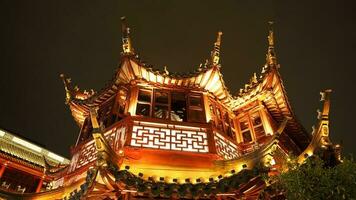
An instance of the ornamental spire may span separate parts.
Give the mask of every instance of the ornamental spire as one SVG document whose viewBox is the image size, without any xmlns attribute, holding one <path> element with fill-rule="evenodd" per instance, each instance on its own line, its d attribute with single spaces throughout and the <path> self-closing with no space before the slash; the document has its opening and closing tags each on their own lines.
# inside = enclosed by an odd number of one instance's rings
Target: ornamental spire
<svg viewBox="0 0 356 200">
<path fill-rule="evenodd" d="M 268 44 L 268 51 L 266 55 L 266 64 L 270 66 L 275 66 L 277 65 L 276 56 L 274 49 L 274 40 L 273 23 L 275 22 L 271 21 L 267 23 L 269 23 L 269 27 Z"/>
<path fill-rule="evenodd" d="M 211 53 L 211 62 L 213 65 L 217 65 L 219 64 L 220 54 L 221 39 L 221 35 L 223 34 L 220 30 L 218 33 L 216 42 L 214 44 L 214 48 L 212 52 Z"/>
<path fill-rule="evenodd" d="M 68 103 L 71 99 L 71 97 L 72 97 L 70 88 L 69 84 L 71 83 L 71 79 L 70 78 L 66 78 L 64 74 L 60 74 L 60 78 L 62 79 L 64 86 L 66 94 L 66 101 L 64 102 Z"/>
<path fill-rule="evenodd" d="M 126 17 L 122 16 L 124 17 L 121 17 L 122 29 L 122 42 L 123 54 L 134 54 L 134 50 L 132 46 L 130 35 L 130 28 L 128 26 L 126 22 Z"/>
</svg>

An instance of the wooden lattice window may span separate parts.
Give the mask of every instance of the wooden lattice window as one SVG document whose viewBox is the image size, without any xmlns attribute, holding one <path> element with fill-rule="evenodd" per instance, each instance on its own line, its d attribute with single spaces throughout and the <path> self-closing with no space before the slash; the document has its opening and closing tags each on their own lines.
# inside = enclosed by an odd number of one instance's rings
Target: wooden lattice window
<svg viewBox="0 0 356 200">
<path fill-rule="evenodd" d="M 141 89 L 139 90 L 137 106 L 136 111 L 136 115 L 147 116 L 151 116 L 152 98 L 152 92 L 151 90 Z"/>
<path fill-rule="evenodd" d="M 252 112 L 246 113 L 244 117 L 240 118 L 239 123 L 241 134 L 244 143 L 245 142 L 252 142 L 253 140 L 257 140 L 261 138 L 266 135 L 262 120 L 260 113 L 260 111 L 256 111 Z"/>
<path fill-rule="evenodd" d="M 241 134 L 243 141 L 243 142 L 247 143 L 252 141 L 253 140 L 251 132 L 249 125 L 249 121 L 248 117 L 243 117 L 245 118 L 240 119 L 239 125 L 240 125 Z"/>
<path fill-rule="evenodd" d="M 156 89 L 152 91 L 147 89 L 139 89 L 138 99 L 137 104 L 136 111 L 136 115 L 151 117 L 170 120 L 174 121 L 187 122 L 185 121 L 194 122 L 206 122 L 203 100 L 201 94 L 194 94 L 175 91 L 164 90 L 160 90 Z"/>
<path fill-rule="evenodd" d="M 170 119 L 173 121 L 181 121 L 186 122 L 187 120 L 186 101 L 186 97 L 185 93 L 179 92 L 172 92 L 171 95 L 171 104 Z"/>
<path fill-rule="evenodd" d="M 217 106 L 219 105 L 214 101 L 210 101 L 210 105 L 209 105 L 211 117 L 213 121 L 213 123 L 217 130 L 218 130 L 225 133 L 228 136 L 233 139 L 237 138 L 236 137 L 236 131 L 234 126 L 234 122 L 232 118 L 232 115 L 229 114 L 228 111 L 221 106 Z"/>
<path fill-rule="evenodd" d="M 154 111 L 153 115 L 155 118 L 168 119 L 169 119 L 169 93 L 167 92 L 156 90 L 155 90 L 154 94 L 155 98 L 154 103 Z"/>
<path fill-rule="evenodd" d="M 262 120 L 258 111 L 251 114 L 251 120 L 255 135 L 256 139 L 258 139 L 264 136 L 265 136 L 265 131 L 263 125 Z"/>
<path fill-rule="evenodd" d="M 189 112 L 188 117 L 190 122 L 205 122 L 205 116 L 202 98 L 203 97 L 199 94 L 190 94 L 189 97 L 189 106 L 188 104 Z"/>
</svg>

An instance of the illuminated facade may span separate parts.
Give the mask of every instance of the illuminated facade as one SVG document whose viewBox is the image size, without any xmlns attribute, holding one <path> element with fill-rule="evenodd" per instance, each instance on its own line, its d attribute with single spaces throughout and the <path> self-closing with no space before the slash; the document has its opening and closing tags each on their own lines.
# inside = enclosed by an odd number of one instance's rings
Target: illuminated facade
<svg viewBox="0 0 356 200">
<path fill-rule="evenodd" d="M 329 123 L 330 89 L 322 92 L 323 107 L 318 117 L 318 122 L 312 133 L 308 133 L 296 118 L 290 106 L 280 73 L 274 49 L 273 31 L 269 31 L 266 61 L 259 76 L 254 74 L 246 85 L 235 95 L 231 94 L 226 87 L 221 74 L 219 61 L 222 32 L 219 32 L 210 57 L 205 64 L 201 64 L 193 73 L 183 75 L 171 73 L 165 68 L 161 72 L 140 61 L 133 48 L 129 30 L 123 17 L 122 36 L 123 49 L 120 65 L 110 83 L 99 92 L 89 91 L 82 91 L 77 87 L 72 85 L 71 80 L 61 75 L 66 90 L 66 103 L 69 107 L 74 119 L 81 129 L 69 163 L 65 160 L 46 165 L 43 174 L 50 176 L 50 186 L 21 194 L 9 192 L 3 188 L 7 195 L 19 196 L 30 199 L 104 199 L 179 198 L 222 199 L 235 198 L 256 199 L 260 192 L 266 185 L 255 170 L 259 165 L 269 167 L 269 175 L 281 168 L 290 155 L 294 153 L 300 163 L 317 150 L 330 147 L 334 148 L 329 139 Z"/>
<path fill-rule="evenodd" d="M 39 192 L 51 187 L 52 182 L 58 178 L 49 173 L 46 173 L 46 169 L 62 168 L 70 163 L 70 161 L 33 143 L 4 130 L 0 130 L 0 189 L 10 192 L 21 193 L 32 193 Z"/>
</svg>

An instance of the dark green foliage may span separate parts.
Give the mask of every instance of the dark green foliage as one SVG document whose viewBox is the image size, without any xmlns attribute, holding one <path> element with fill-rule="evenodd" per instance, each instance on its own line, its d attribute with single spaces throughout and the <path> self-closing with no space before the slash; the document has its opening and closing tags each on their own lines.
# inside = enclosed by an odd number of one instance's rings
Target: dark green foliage
<svg viewBox="0 0 356 200">
<path fill-rule="evenodd" d="M 317 157 L 310 157 L 304 164 L 299 166 L 294 163 L 290 164 L 290 170 L 272 179 L 274 183 L 273 186 L 274 191 L 284 191 L 287 199 L 292 200 L 296 199 L 301 200 L 308 200 L 321 199 L 325 200 L 352 199 L 356 199 L 356 163 L 352 160 L 345 159 L 343 162 L 333 167 L 326 166 L 324 162 Z"/>
<path fill-rule="evenodd" d="M 186 196 L 187 192 L 188 189 L 187 184 L 183 184 L 182 186 L 181 184 L 177 191 L 180 198 L 181 197 L 182 198 Z"/>
</svg>

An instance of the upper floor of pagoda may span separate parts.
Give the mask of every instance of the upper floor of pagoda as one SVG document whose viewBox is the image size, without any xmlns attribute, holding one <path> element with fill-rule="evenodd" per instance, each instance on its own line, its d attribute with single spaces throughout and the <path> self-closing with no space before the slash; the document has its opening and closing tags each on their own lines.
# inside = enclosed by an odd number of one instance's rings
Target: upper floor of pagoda
<svg viewBox="0 0 356 200">
<path fill-rule="evenodd" d="M 247 134 L 244 140 L 242 135 L 244 123 L 248 124 L 246 129 L 253 133 L 253 120 L 255 111 L 259 109 L 266 114 L 265 119 L 269 118 L 272 124 L 280 124 L 285 118 L 289 119 L 286 129 L 294 142 L 302 149 L 309 143 L 310 136 L 296 118 L 290 105 L 279 70 L 279 66 L 274 49 L 274 37 L 272 28 L 268 35 L 268 48 L 266 56 L 266 62 L 259 76 L 254 74 L 244 88 L 234 95 L 227 89 L 221 73 L 220 54 L 222 32 L 218 32 L 210 57 L 205 63 L 197 67 L 195 71 L 188 74 L 180 74 L 169 72 L 166 67 L 162 70 L 157 70 L 141 61 L 133 47 L 130 30 L 126 23 L 126 19 L 122 17 L 122 50 L 120 63 L 115 74 L 109 84 L 99 92 L 89 91 L 80 91 L 78 87 L 74 87 L 69 79 L 61 75 L 65 86 L 66 94 L 66 102 L 69 106 L 75 120 L 81 128 L 88 120 L 90 108 L 99 108 L 99 119 L 106 125 L 110 124 L 126 115 L 145 117 L 149 118 L 192 123 L 214 123 L 228 135 L 235 135 L 230 132 L 241 132 L 235 138 L 240 137 L 239 141 L 248 140 L 252 141 L 256 136 Z M 271 125 L 264 125 L 267 129 Z M 263 114 L 259 113 L 258 118 Z M 273 133 L 270 127 L 269 132 Z"/>
</svg>

